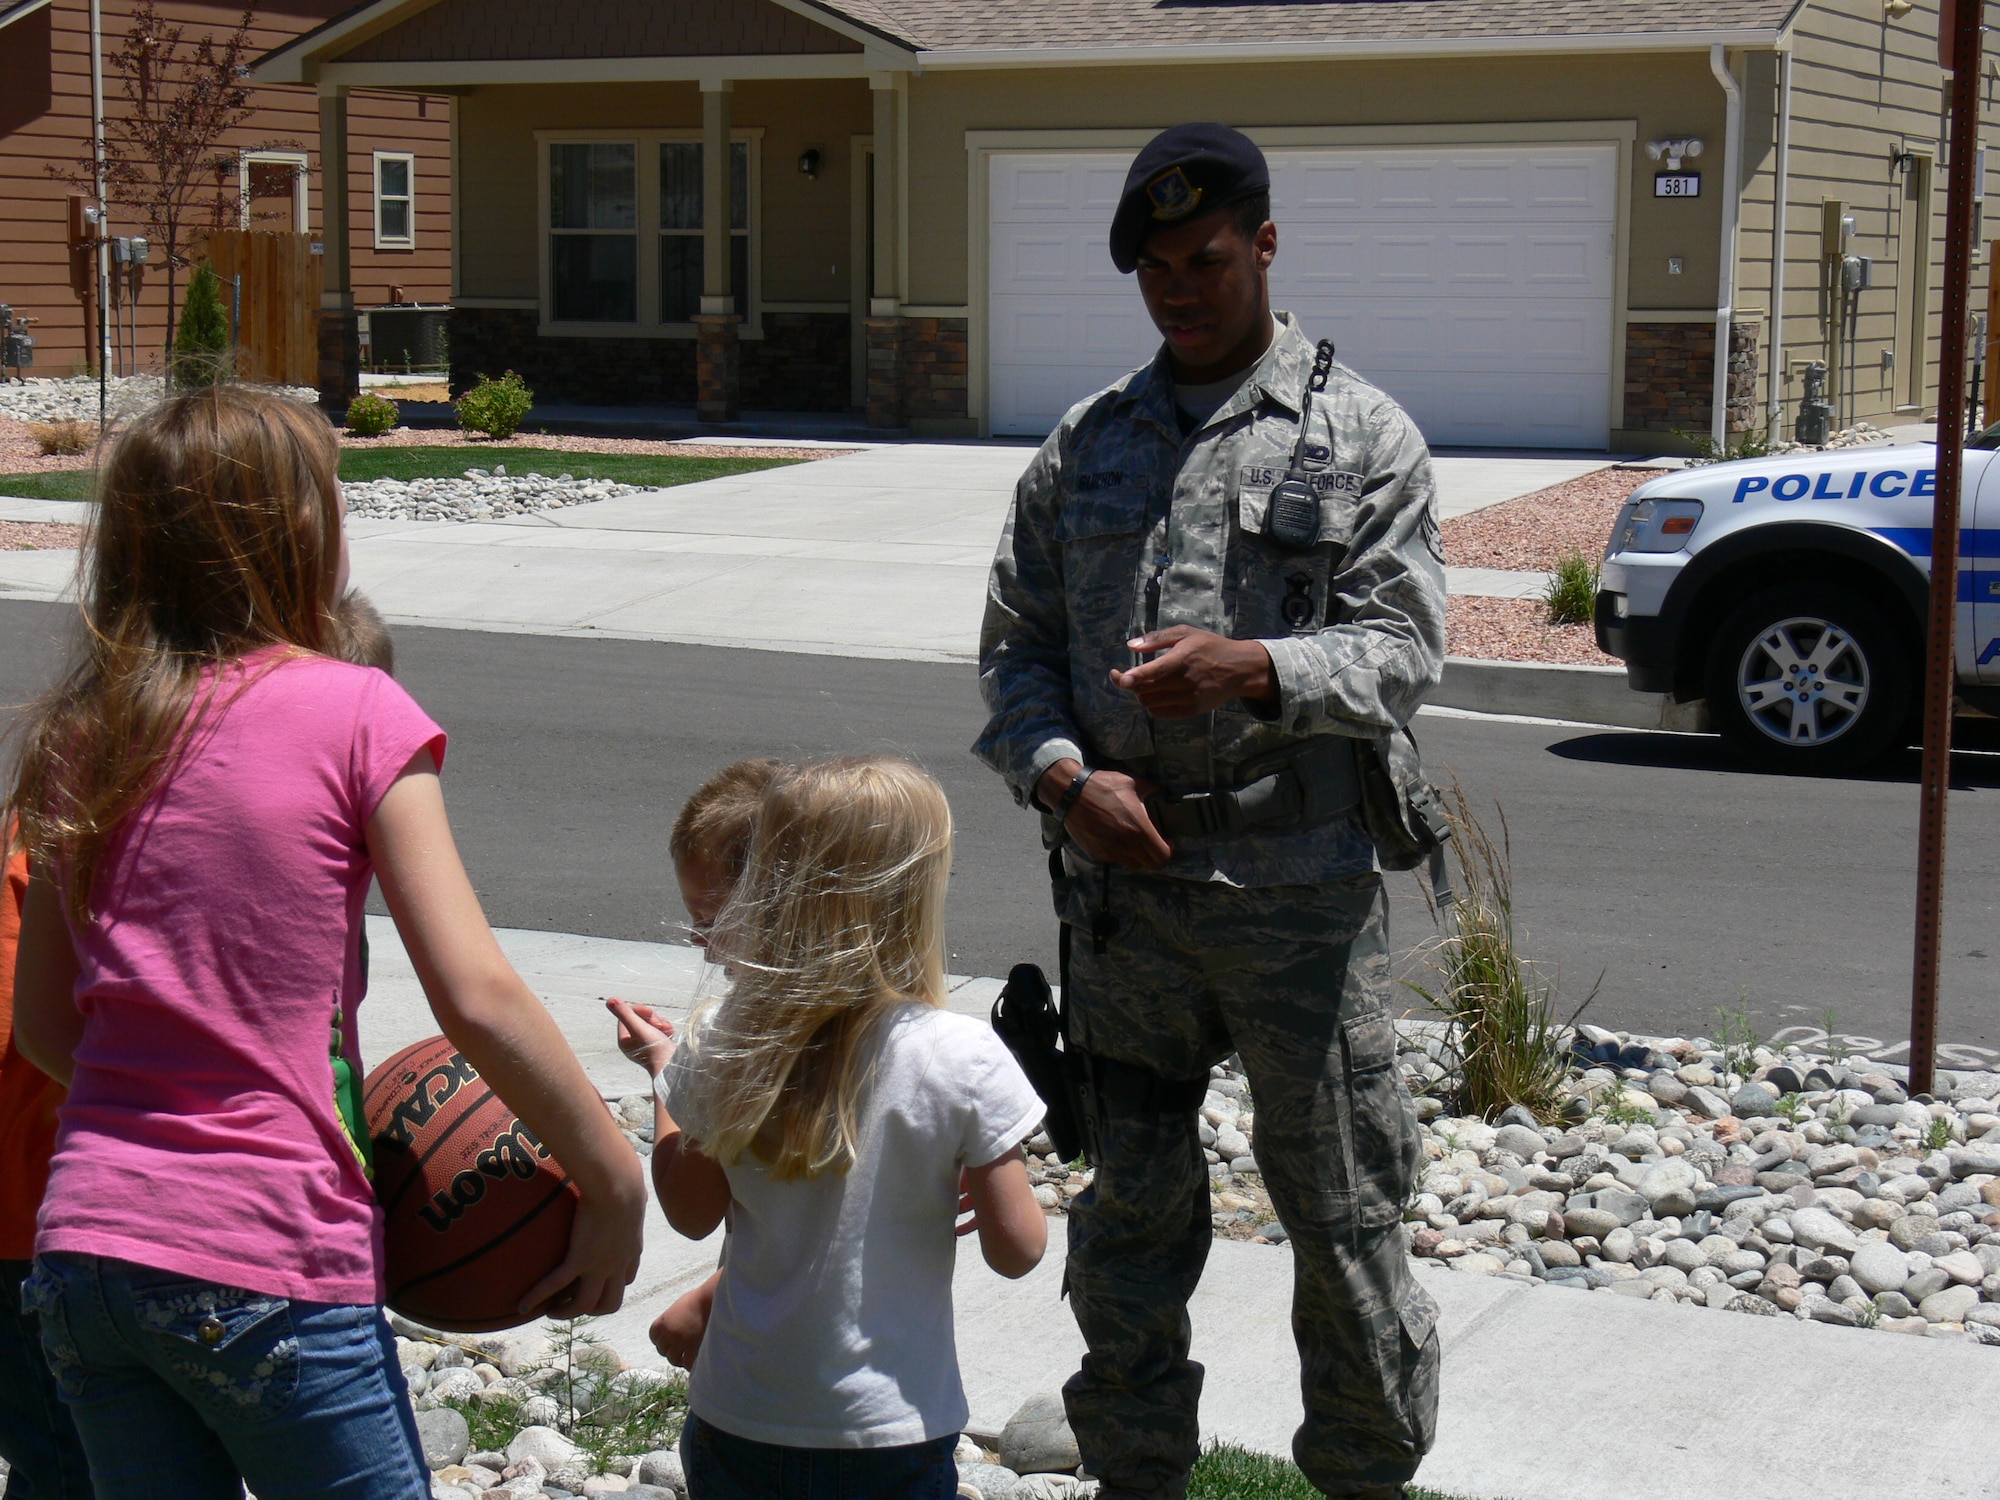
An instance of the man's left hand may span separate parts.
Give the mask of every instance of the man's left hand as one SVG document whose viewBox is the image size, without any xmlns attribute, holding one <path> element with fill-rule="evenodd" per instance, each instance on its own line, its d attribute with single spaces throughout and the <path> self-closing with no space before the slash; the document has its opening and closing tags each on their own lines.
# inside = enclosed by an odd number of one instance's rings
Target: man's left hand
<svg viewBox="0 0 2000 1500">
<path fill-rule="evenodd" d="M 1181 624 L 1128 641 L 1134 653 L 1153 658 L 1130 671 L 1111 671 L 1113 685 L 1134 695 L 1150 716 L 1165 719 L 1184 719 L 1207 713 L 1237 698 L 1252 703 L 1268 703 L 1276 698 L 1278 689 L 1271 657 L 1260 641 L 1236 640 Z"/>
</svg>

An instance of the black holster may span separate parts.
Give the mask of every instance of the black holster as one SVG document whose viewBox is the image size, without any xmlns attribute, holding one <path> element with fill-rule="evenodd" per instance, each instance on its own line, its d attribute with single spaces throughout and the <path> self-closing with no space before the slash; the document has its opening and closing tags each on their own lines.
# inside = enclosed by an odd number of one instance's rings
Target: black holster
<svg viewBox="0 0 2000 1500">
<path fill-rule="evenodd" d="M 1105 1115 L 1193 1113 L 1205 1098 L 1209 1076 L 1170 1080 L 1145 1067 L 1093 1053 L 1077 1044 L 1068 1027 L 1072 925 L 1063 921 L 1059 932 L 1060 1000 L 1053 996 L 1044 972 L 1034 964 L 1014 965 L 991 1014 L 994 1030 L 1015 1057 L 1048 1110 L 1044 1128 L 1059 1155 L 1067 1162 L 1083 1157 L 1095 1165 L 1101 1161 L 1101 1141 Z M 1117 925 L 1109 911 L 1108 878 L 1104 904 L 1094 923 L 1093 940 L 1101 953 Z M 1065 879 L 1060 846 L 1051 852 L 1051 877 L 1059 883 Z"/>
</svg>

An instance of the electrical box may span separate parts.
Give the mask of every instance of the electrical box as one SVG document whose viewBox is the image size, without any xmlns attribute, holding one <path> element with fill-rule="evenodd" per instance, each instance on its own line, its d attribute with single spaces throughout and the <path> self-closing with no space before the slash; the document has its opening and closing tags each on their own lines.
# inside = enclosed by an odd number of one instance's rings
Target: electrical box
<svg viewBox="0 0 2000 1500">
<path fill-rule="evenodd" d="M 1856 292 L 1872 287 L 1873 257 L 1848 255 L 1841 260 L 1841 284 L 1844 291 Z"/>
<path fill-rule="evenodd" d="M 1846 204 L 1840 200 L 1824 199 L 1822 209 L 1822 256 L 1828 259 L 1836 258 L 1843 253 L 1845 246 L 1843 231 L 1843 222 L 1846 216 Z"/>
</svg>

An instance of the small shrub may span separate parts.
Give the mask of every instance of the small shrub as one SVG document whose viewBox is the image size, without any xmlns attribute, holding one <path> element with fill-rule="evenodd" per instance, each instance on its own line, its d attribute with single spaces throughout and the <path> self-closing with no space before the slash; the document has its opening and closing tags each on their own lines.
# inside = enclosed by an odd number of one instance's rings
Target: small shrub
<svg viewBox="0 0 2000 1500">
<path fill-rule="evenodd" d="M 1599 571 L 1582 553 L 1572 550 L 1562 555 L 1557 561 L 1544 596 L 1549 623 L 1553 625 L 1586 625 L 1592 621 L 1599 582 Z"/>
<path fill-rule="evenodd" d="M 1947 1150 L 1953 1143 L 1953 1139 L 1950 1122 L 1943 1117 L 1935 1117 L 1930 1121 L 1924 1140 L 1926 1151 L 1934 1152 Z"/>
<path fill-rule="evenodd" d="M 457 402 L 456 409 L 462 430 L 481 433 L 496 439 L 504 439 L 515 435 L 533 403 L 533 393 L 511 369 L 498 380 L 482 377 L 476 387 Z"/>
<path fill-rule="evenodd" d="M 1452 831 L 1450 850 L 1458 872 L 1456 901 L 1441 916 L 1448 928 L 1433 948 L 1433 961 L 1444 979 L 1436 993 L 1405 981 L 1447 1019 L 1447 1046 L 1456 1065 L 1459 1113 L 1490 1119 L 1517 1103 L 1545 1123 L 1557 1119 L 1564 1109 L 1570 1054 L 1554 1018 L 1555 987 L 1538 981 L 1519 950 L 1512 920 L 1511 857 L 1504 812 L 1501 816 L 1501 840 L 1497 845 L 1474 815 L 1462 786 L 1454 782 L 1444 797 Z M 1571 1027 L 1597 993 L 1594 988 L 1570 1019 Z"/>
<path fill-rule="evenodd" d="M 199 264 L 189 281 L 169 360 L 169 381 L 177 389 L 193 389 L 213 385 L 234 378 L 234 359 L 230 341 L 228 318 L 223 307 L 219 278 L 205 259 Z"/>
<path fill-rule="evenodd" d="M 29 424 L 30 433 L 36 441 L 42 454 L 54 456 L 76 456 L 90 453 L 96 441 L 96 429 L 90 424 L 74 418 L 47 423 Z"/>
<path fill-rule="evenodd" d="M 1733 443 L 1717 444 L 1710 433 L 1674 429 L 1674 435 L 1690 445 L 1694 451 L 1689 461 L 1691 467 L 1768 456 L 1771 446 L 1769 442 L 1753 433 L 1744 433 Z"/>
<path fill-rule="evenodd" d="M 393 429 L 400 420 L 399 410 L 394 403 L 374 392 L 364 392 L 348 405 L 346 416 L 346 429 L 358 437 L 377 437 Z"/>
<path fill-rule="evenodd" d="M 1658 1115 L 1654 1109 L 1636 1100 L 1620 1086 L 1615 1086 L 1605 1096 L 1603 1118 L 1608 1123 L 1629 1127 L 1643 1124 L 1652 1125 L 1657 1123 Z"/>
</svg>

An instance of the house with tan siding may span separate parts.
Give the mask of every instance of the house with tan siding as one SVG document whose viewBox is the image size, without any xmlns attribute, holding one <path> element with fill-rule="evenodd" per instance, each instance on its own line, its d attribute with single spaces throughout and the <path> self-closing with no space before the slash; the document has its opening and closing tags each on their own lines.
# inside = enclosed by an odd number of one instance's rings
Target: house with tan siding
<svg viewBox="0 0 2000 1500">
<path fill-rule="evenodd" d="M 1105 233 L 1128 163 L 1153 131 L 1183 119 L 1220 119 L 1248 131 L 1270 155 L 1280 236 L 1273 297 L 1407 406 L 1436 445 L 1658 449 L 1685 432 L 1720 437 L 1788 430 L 1815 361 L 1844 419 L 1885 425 L 1933 415 L 1943 207 L 1937 0 L 1379 0 L 1373 4 L 1207 0 L 618 0 L 561 8 L 537 0 L 370 0 L 266 56 L 258 78 L 317 89 L 329 120 L 367 88 L 448 91 L 453 98 L 453 382 L 513 367 L 549 397 L 616 406 L 692 406 L 714 423 L 754 410 L 865 410 L 872 425 L 940 435 L 1044 434 L 1070 404 L 1150 356 L 1157 341 L 1130 283 L 1111 267 Z M 329 261 L 327 350 L 339 355 L 346 296 Z"/>
<path fill-rule="evenodd" d="M 94 348 L 83 303 L 71 288 L 68 198 L 80 190 L 49 173 L 71 171 L 91 150 L 90 18 L 87 0 L 0 0 L 0 300 L 38 320 L 35 374 L 61 376 L 91 368 Z M 342 182 L 346 190 L 351 299 L 360 307 L 402 301 L 443 304 L 450 287 L 450 97 L 444 94 L 367 88 L 353 92 Z M 317 95 L 309 87 L 260 85 L 251 90 L 249 117 L 221 143 L 237 170 L 222 186 L 239 190 L 242 226 L 318 236 L 327 223 Z M 322 23 L 344 7 L 336 0 L 283 0 L 251 11 L 252 57 Z M 167 320 L 164 266 L 157 250 L 136 303 L 138 365 L 158 371 Z M 226 39 L 244 14 L 240 6 L 157 0 L 161 20 L 181 27 L 189 45 L 203 35 Z M 107 116 L 116 120 L 124 106 L 117 72 L 108 64 L 130 24 L 133 0 L 101 0 Z M 131 212 L 113 203 L 108 233 L 120 237 L 146 234 Z M 121 345 L 114 371 L 130 362 Z"/>
</svg>

